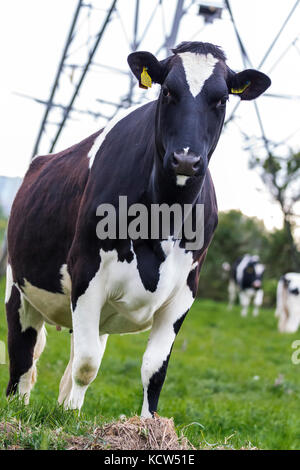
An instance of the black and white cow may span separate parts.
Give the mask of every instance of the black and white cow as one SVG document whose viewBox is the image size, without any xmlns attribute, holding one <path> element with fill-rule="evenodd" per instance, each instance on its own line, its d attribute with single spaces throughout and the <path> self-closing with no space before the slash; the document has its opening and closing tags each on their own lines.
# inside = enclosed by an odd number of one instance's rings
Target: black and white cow
<svg viewBox="0 0 300 470">
<path fill-rule="evenodd" d="M 278 282 L 277 291 L 277 302 L 275 316 L 278 317 L 278 328 L 280 332 L 294 333 L 298 330 L 300 323 L 300 273 L 289 272 L 282 276 Z"/>
<path fill-rule="evenodd" d="M 242 257 L 238 258 L 232 266 L 228 288 L 229 296 L 229 309 L 231 309 L 236 298 L 238 296 L 242 308 L 241 315 L 246 316 L 248 312 L 248 308 L 253 298 L 253 305 L 254 303 L 253 315 L 257 316 L 259 312 L 259 308 L 262 304 L 263 300 L 262 279 L 264 273 L 265 267 L 260 261 L 259 256 L 246 254 Z"/>
<path fill-rule="evenodd" d="M 208 168 L 210 158 L 218 142 L 224 120 L 226 104 L 230 93 L 234 93 L 244 100 L 254 99 L 268 88 L 271 79 L 260 72 L 251 69 L 235 74 L 226 64 L 226 57 L 220 48 L 209 43 L 189 42 L 180 44 L 166 60 L 158 61 L 150 52 L 135 52 L 128 56 L 129 66 L 143 87 L 140 76 L 144 70 L 161 88 L 158 99 L 134 109 L 128 109 L 109 123 L 107 127 L 68 149 L 57 154 L 35 157 L 13 204 L 8 230 L 9 263 L 7 273 L 6 307 L 9 331 L 10 379 L 6 394 L 19 392 L 27 402 L 35 380 L 37 360 L 45 345 L 44 322 L 73 329 L 70 361 L 60 384 L 59 402 L 72 409 L 81 408 L 87 388 L 97 375 L 109 334 L 131 333 L 151 329 L 141 371 L 144 394 L 142 417 L 152 416 L 157 407 L 173 343 L 183 321 L 195 298 L 200 270 L 217 224 L 217 206 L 214 188 Z M 97 207 L 108 203 L 118 208 L 119 195 L 127 195 L 129 205 L 142 202 L 147 208 L 154 204 L 191 204 L 193 217 L 198 203 L 204 204 L 204 245 L 196 250 L 188 250 L 185 238 L 175 240 L 171 233 L 168 239 L 98 238 L 95 231 L 98 223 Z"/>
</svg>

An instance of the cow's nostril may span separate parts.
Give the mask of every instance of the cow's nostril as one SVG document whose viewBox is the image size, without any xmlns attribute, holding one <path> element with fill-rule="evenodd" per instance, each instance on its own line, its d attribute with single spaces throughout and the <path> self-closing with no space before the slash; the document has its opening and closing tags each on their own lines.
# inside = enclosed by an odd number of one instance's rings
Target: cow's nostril
<svg viewBox="0 0 300 470">
<path fill-rule="evenodd" d="M 178 157 L 177 159 L 176 155 L 173 155 L 173 159 L 172 160 L 173 166 L 178 166 L 179 164 Z"/>
<path fill-rule="evenodd" d="M 198 157 L 198 160 L 193 163 L 193 168 L 196 172 L 200 167 L 201 161 L 201 157 Z"/>
</svg>

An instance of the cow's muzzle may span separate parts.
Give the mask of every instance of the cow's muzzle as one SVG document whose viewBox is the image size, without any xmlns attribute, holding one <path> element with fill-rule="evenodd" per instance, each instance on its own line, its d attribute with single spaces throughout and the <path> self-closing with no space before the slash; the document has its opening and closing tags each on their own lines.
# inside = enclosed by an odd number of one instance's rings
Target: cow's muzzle
<svg viewBox="0 0 300 470">
<path fill-rule="evenodd" d="M 252 286 L 256 289 L 262 288 L 261 287 L 262 284 L 260 280 L 255 280 L 252 285 L 254 285 Z"/>
<path fill-rule="evenodd" d="M 172 160 L 172 167 L 177 175 L 183 175 L 191 177 L 200 172 L 203 166 L 203 161 L 202 157 L 191 153 L 186 154 L 185 152 L 174 152 Z"/>
</svg>

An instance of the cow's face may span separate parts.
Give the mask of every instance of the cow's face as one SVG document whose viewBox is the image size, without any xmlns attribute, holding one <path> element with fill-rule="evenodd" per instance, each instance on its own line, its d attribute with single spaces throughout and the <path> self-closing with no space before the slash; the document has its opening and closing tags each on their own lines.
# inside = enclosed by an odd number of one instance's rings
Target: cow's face
<svg viewBox="0 0 300 470">
<path fill-rule="evenodd" d="M 204 176 L 209 159 L 217 144 L 224 120 L 227 101 L 230 93 L 238 94 L 242 99 L 249 100 L 254 99 L 267 89 L 270 84 L 270 80 L 266 75 L 254 70 L 249 70 L 239 73 L 235 73 L 226 66 L 224 53 L 216 46 L 206 43 L 193 42 L 183 43 L 173 50 L 174 55 L 165 60 L 160 62 L 149 52 L 136 52 L 129 55 L 128 62 L 132 70 L 142 87 L 141 75 L 145 70 L 154 82 L 161 84 L 161 89 L 158 101 L 156 119 L 156 145 L 166 171 L 176 177 L 177 184 L 185 184 L 187 179 Z"/>
<path fill-rule="evenodd" d="M 279 283 L 277 291 L 277 315 L 279 315 L 279 322 L 278 327 L 280 332 L 292 333 L 297 331 L 299 327 L 300 323 L 300 313 L 299 309 L 300 289 L 300 275 L 297 273 L 288 273 L 282 277 Z"/>
<path fill-rule="evenodd" d="M 257 290 L 261 288 L 262 286 L 262 280 L 265 269 L 264 265 L 256 261 L 250 261 L 247 265 L 244 270 L 243 279 L 244 280 L 243 284 L 248 287 L 253 288 Z"/>
</svg>

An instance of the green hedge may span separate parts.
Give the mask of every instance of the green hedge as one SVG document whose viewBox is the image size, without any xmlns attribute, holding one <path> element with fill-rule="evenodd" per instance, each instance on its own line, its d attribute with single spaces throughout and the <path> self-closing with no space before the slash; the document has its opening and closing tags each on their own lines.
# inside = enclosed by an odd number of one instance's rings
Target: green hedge
<svg viewBox="0 0 300 470">
<path fill-rule="evenodd" d="M 276 305 L 276 296 L 277 286 L 278 280 L 274 279 L 265 279 L 263 283 L 264 297 L 264 306 L 271 307 L 275 307 Z"/>
</svg>

